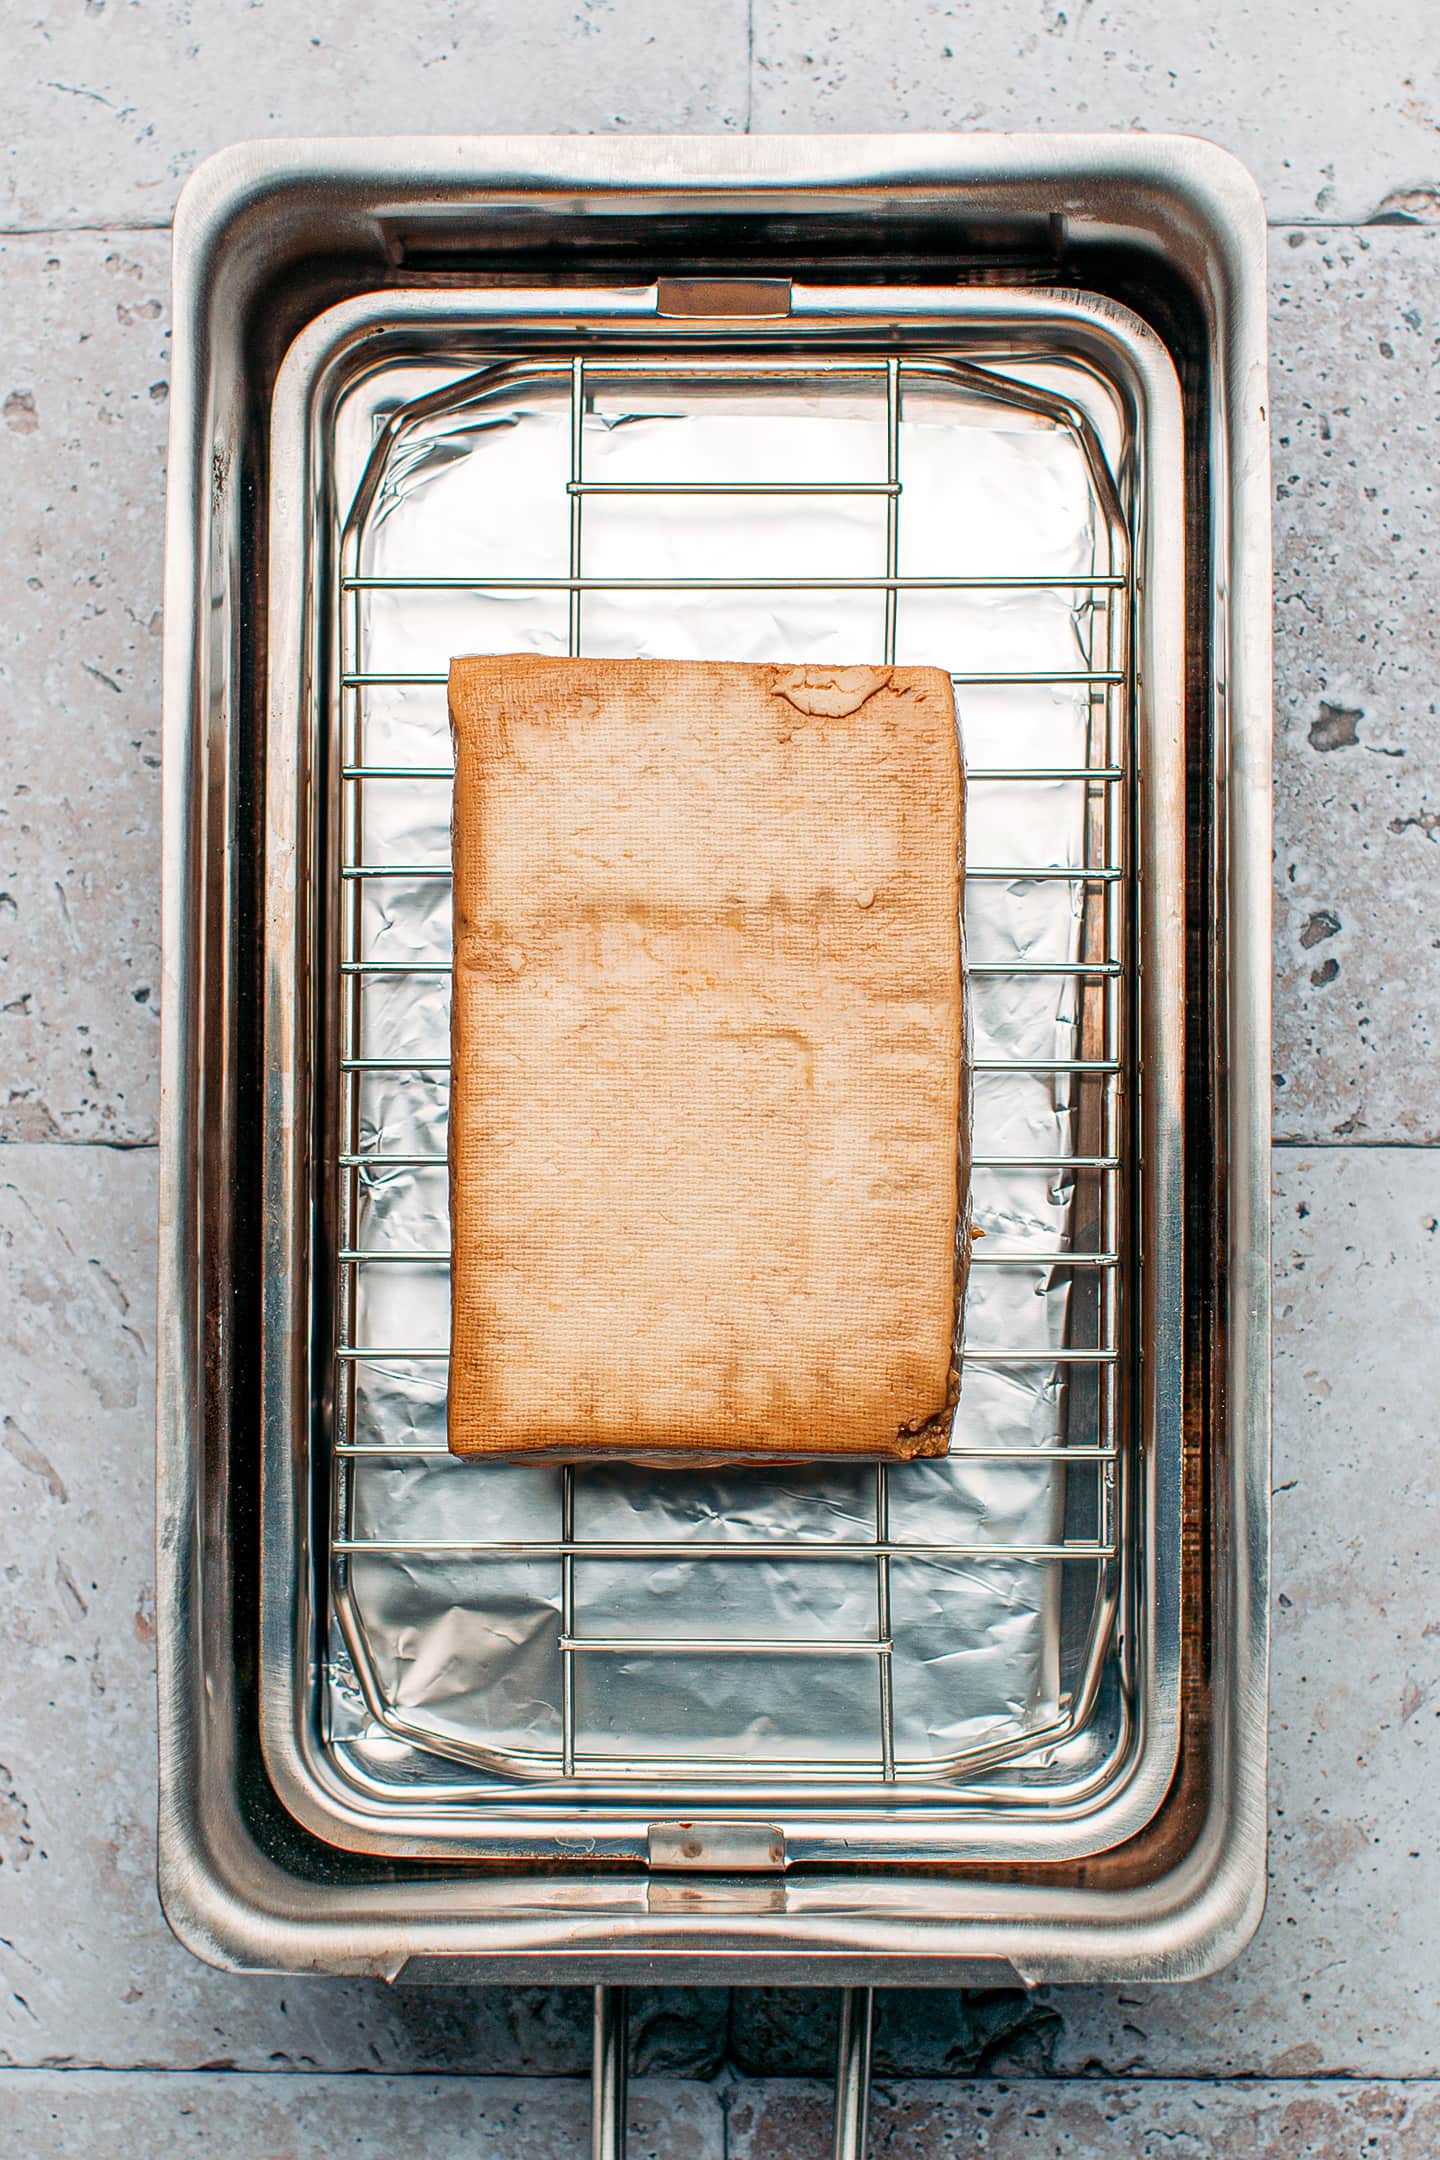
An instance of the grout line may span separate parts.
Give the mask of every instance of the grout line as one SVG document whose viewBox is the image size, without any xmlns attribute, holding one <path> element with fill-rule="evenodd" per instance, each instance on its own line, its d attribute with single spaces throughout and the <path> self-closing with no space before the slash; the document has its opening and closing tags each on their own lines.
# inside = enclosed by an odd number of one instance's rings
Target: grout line
<svg viewBox="0 0 1440 2160">
<path fill-rule="evenodd" d="M 34 1149 L 43 1147 L 103 1150 L 120 1154 L 157 1152 L 160 1144 L 158 1138 L 134 1139 L 111 1139 L 100 1136 L 82 1136 L 70 1137 L 50 1135 L 40 1139 L 23 1139 L 0 1133 L 0 1150 L 7 1148 L 27 1148 Z"/>
<path fill-rule="evenodd" d="M 140 1138 L 108 1138 L 100 1135 L 92 1139 L 72 1141 L 62 1140 L 59 1145 L 89 1145 L 120 1153 L 157 1151 L 160 1137 L 156 1136 Z"/>
<path fill-rule="evenodd" d="M 121 219 L 91 223 L 30 227 L 0 227 L 0 240 L 32 238 L 54 239 L 74 236 L 123 234 L 168 234 L 172 228 L 172 219 L 158 221 L 128 221 Z"/>
<path fill-rule="evenodd" d="M 875 2075 L 871 2083 L 893 2089 L 920 2086 L 1023 2089 L 1037 2093 L 1058 2087 L 1083 2088 L 1168 2086 L 1196 2089 L 1339 2085 L 1440 2088 L 1440 2073 L 1368 2071 L 1352 2069 L 1300 2072 L 1210 2072 L 1127 2069 L 1123 2071 L 1089 2070 L 1025 2076 L 1010 2073 L 973 2071 L 943 2075 L 886 2071 Z M 70 2061 L 0 2065 L 0 2088 L 8 2078 L 56 2076 L 111 2078 L 225 2078 L 272 2082 L 289 2079 L 415 2082 L 469 2082 L 498 2085 L 581 2085 L 588 2072 L 476 2071 L 441 2068 L 376 2069 L 369 2064 L 339 2069 L 281 2066 L 83 2064 Z M 828 2073 L 737 2073 L 725 2062 L 710 2077 L 651 2071 L 629 2078 L 632 2086 L 672 2085 L 716 2092 L 717 2100 L 752 2087 L 829 2086 Z"/>
<path fill-rule="evenodd" d="M 1271 1136 L 1272 1152 L 1365 1151 L 1380 1152 L 1385 1151 L 1440 1152 L 1440 1137 L 1424 1139 L 1397 1138 L 1393 1139 L 1323 1138 L 1311 1139 Z"/>
<path fill-rule="evenodd" d="M 1333 230 L 1431 230 L 1435 221 L 1428 217 L 1420 217 L 1401 212 L 1389 213 L 1377 210 L 1362 218 L 1340 219 L 1325 217 L 1311 217 L 1267 218 L 1267 229 L 1274 231 L 1301 229 L 1317 231 Z"/>
</svg>

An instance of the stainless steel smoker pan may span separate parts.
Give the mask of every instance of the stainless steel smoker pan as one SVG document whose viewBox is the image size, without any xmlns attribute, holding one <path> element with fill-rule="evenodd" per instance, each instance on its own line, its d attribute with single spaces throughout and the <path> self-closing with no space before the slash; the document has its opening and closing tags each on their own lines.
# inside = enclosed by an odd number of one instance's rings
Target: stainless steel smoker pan
<svg viewBox="0 0 1440 2160">
<path fill-rule="evenodd" d="M 167 599 L 167 1023 L 161 1411 L 162 1885 L 175 1924 L 204 1953 L 241 1966 L 404 1973 L 932 1980 L 1191 1972 L 1227 1956 L 1255 1920 L 1263 1858 L 1268 582 L 1258 206 L 1243 174 L 1209 147 L 1157 138 L 890 142 L 277 145 L 225 154 L 191 183 L 177 226 L 177 343 Z M 1039 884 L 1075 892 L 1073 947 L 1017 947 L 976 972 L 1077 985 L 1044 1066 L 1061 1115 L 1067 1199 L 1058 1249 L 996 1249 L 997 1272 L 1039 1266 L 1043 1297 L 1084 1278 L 1057 1338 L 971 1339 L 955 1460 L 1049 1479 L 1047 1505 L 940 1529 L 880 1472 L 817 1519 L 729 1487 L 683 1520 L 564 1476 L 519 1496 L 496 1529 L 454 1528 L 454 1491 L 418 1533 L 406 1513 L 418 1485 L 451 1475 L 423 1424 L 429 1342 L 386 1330 L 405 1303 L 362 1287 L 443 1272 L 443 1246 L 374 1204 L 377 1177 L 424 1180 L 436 1143 L 395 1151 L 365 1091 L 376 1073 L 444 1066 L 438 1050 L 376 1034 L 394 984 L 440 974 L 438 953 L 375 944 L 369 894 L 444 884 L 439 854 L 395 851 L 415 821 L 384 789 L 444 786 L 419 713 L 449 653 L 420 651 L 424 606 L 464 592 L 552 610 L 533 638 L 577 650 L 689 600 L 689 572 L 590 552 L 603 509 L 650 494 L 851 498 L 873 513 L 877 557 L 848 570 L 787 563 L 702 580 L 780 606 L 844 594 L 876 657 L 903 657 L 913 597 L 1063 588 L 1076 649 L 1067 662 L 954 658 L 958 702 L 1029 683 L 1077 693 L 1087 724 L 1069 761 L 987 752 L 972 788 L 1078 790 L 1078 853 L 1040 832 L 1035 856 L 975 860 L 974 885 L 1003 910 Z M 692 1727 L 606 1749 L 586 1722 L 596 1666 L 632 1676 L 715 1648 L 589 1597 L 597 1566 L 799 1570 L 838 1559 L 871 1588 L 812 1630 L 731 1628 L 722 1661 L 764 1676 L 831 1660 L 875 1708 L 861 1741 L 788 1734 L 782 1678 L 761 1747 L 709 1749 Z M 985 426 L 1001 410 L 1072 445 L 1090 478 L 1094 547 L 1083 562 L 949 566 L 907 554 L 926 425 Z M 460 456 L 455 434 L 551 412 L 570 454 L 558 481 L 566 559 L 408 564 L 374 540 L 419 460 Z M 460 1603 L 514 1629 L 516 1567 L 544 1573 L 525 1626 L 553 1639 L 532 1731 L 515 1738 L 397 1687 L 382 1625 L 392 1587 L 435 1562 L 466 1573 Z M 1010 1689 L 1008 1713 L 918 1749 L 895 1701 L 965 1640 L 940 1591 L 912 1641 L 897 1584 L 1005 1562 L 1054 1586 L 1016 1596 L 1047 1681 Z M 772 418 L 873 420 L 878 467 L 761 479 L 614 476 L 589 441 L 663 408 L 695 449 L 715 392 Z M 1008 1445 L 964 1410 L 1017 1364 L 1054 1370 L 1055 1426 Z M 366 1368 L 414 1411 L 388 1426 Z"/>
<path fill-rule="evenodd" d="M 297 1081 L 265 1155 L 265 1214 L 291 1255 L 265 1282 L 265 1346 L 279 1409 L 265 1435 L 262 1731 L 276 1784 L 318 1834 L 369 1849 L 552 1856 L 576 1835 L 643 1859 L 655 1824 L 718 1810 L 800 1861 L 839 1851 L 1027 1858 L 1105 1848 L 1145 1820 L 1173 1773 L 1178 1720 L 1181 955 L 1179 941 L 1183 602 L 1178 386 L 1158 340 L 1116 305 L 1066 294 L 766 288 L 765 319 L 674 317 L 675 285 L 568 296 L 561 326 L 533 291 L 383 297 L 332 308 L 290 349 L 274 397 L 267 770 L 266 1063 Z M 467 1466 L 448 1457 L 443 1433 L 449 804 L 445 656 L 482 638 L 553 648 L 942 659 L 952 670 L 971 763 L 968 871 L 978 1222 L 961 1401 L 946 1465 L 681 1474 Z"/>
</svg>

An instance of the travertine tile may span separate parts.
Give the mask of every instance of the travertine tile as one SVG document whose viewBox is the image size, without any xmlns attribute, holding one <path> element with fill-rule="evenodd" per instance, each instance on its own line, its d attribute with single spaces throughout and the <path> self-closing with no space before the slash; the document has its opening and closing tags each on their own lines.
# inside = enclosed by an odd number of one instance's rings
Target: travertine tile
<svg viewBox="0 0 1440 2160">
<path fill-rule="evenodd" d="M 0 2072 L 0 2116 L 8 2126 L 6 2149 L 37 2160 L 170 2160 L 200 2152 L 210 2160 L 390 2160 L 397 2151 L 422 2153 L 425 2160 L 571 2160 L 589 2148 L 589 2086 L 577 2080 L 354 2076 L 43 2072 Z M 660 2080 L 631 2084 L 627 2160 L 721 2160 L 724 2122 L 715 2090 L 707 2085 Z"/>
<path fill-rule="evenodd" d="M 1428 0 L 1403 0 L 1366 18 L 1362 33 L 1348 0 L 1230 0 L 1224 6 L 1178 10 L 1160 0 L 1103 0 L 1099 6 L 1023 0 L 999 10 L 930 0 L 877 6 L 870 0 L 755 0 L 752 112 L 756 130 L 1067 129 L 1165 129 L 1208 136 L 1243 157 L 1261 181 L 1274 218 L 1366 218 L 1395 196 L 1437 178 L 1436 130 L 1440 123 L 1440 65 Z M 1414 205 L 1431 216 L 1440 197 L 1421 185 Z"/>
<path fill-rule="evenodd" d="M 396 2149 L 420 2148 L 429 2160 L 566 2160 L 588 2148 L 589 2098 L 584 2082 L 492 2078 L 0 2071 L 0 2108 L 16 2149 L 34 2160 L 171 2160 L 198 2151 L 222 2160 L 387 2160 Z M 962 2152 L 993 2160 L 1210 2160 L 1227 2151 L 1251 2160 L 1431 2160 L 1440 2149 L 1440 2084 L 1371 2081 L 1243 2081 L 988 2080 L 878 2084 L 872 2095 L 870 2152 L 879 2160 L 951 2160 Z M 628 2160 L 767 2160 L 824 2160 L 830 2151 L 832 2100 L 826 2086 L 770 2081 L 719 2086 L 655 2079 L 631 2084 Z"/>
<path fill-rule="evenodd" d="M 1433 1328 L 1440 1231 L 1440 1151 L 1334 1150 L 1279 1157 L 1273 1890 L 1258 1942 L 1226 1976 L 1191 1987 L 904 1997 L 882 2005 L 878 2062 L 890 2072 L 1107 2072 L 1422 2075 L 1435 2067 L 1440 1989 L 1433 1946 L 1440 1814 L 1440 1589 L 1434 1557 L 1440 1509 L 1424 1452 L 1439 1378 Z M 9 1653 L 4 1784 L 0 1791 L 0 2050 L 15 2063 L 580 2072 L 588 2061 L 588 2003 L 583 1991 L 388 1989 L 377 1983 L 244 1979 L 207 1972 L 168 1937 L 154 1899 L 150 1388 L 152 1155 L 105 1148 L 0 1148 L 0 1363 L 4 1394 L 0 1479 Z M 737 2002 L 736 2054 L 748 2070 L 823 2069 L 832 2057 L 834 2002 L 802 1993 Z M 717 1990 L 642 1995 L 635 2016 L 642 2063 L 690 2073 L 714 2069 L 725 2046 L 724 2002 Z"/>
<path fill-rule="evenodd" d="M 702 7 L 645 0 L 531 0 L 523 9 L 416 0 L 402 9 L 376 0 L 210 0 L 200 9 L 183 0 L 88 0 L 84 7 L 43 2 L 6 24 L 7 120 L 0 157 L 0 228 L 166 222 L 184 177 L 218 147 L 249 137 L 354 134 L 724 130 L 744 124 L 747 49 L 745 0 L 710 0 Z"/>
<path fill-rule="evenodd" d="M 1434 1405 L 1440 1393 L 1440 1348 L 1433 1317 L 1440 1294 L 1440 1151 L 1336 1149 L 1276 1154 L 1276 1416 L 1271 1895 L 1257 1939 L 1226 1974 L 1188 1986 L 884 1994 L 877 2000 L 876 2071 L 924 2076 L 1058 2072 L 1283 2076 L 1346 2072 L 1423 2076 L 1440 2066 L 1440 1963 L 1435 1952 L 1440 1873 L 1440 1501 L 1432 1469 Z M 732 2027 L 737 2067 L 754 2076 L 820 2075 L 833 2063 L 837 2007 L 832 1993 L 763 1989 L 735 1998 Z"/>
<path fill-rule="evenodd" d="M 1440 1137 L 1440 1097 L 1430 1079 L 1440 998 L 1440 929 L 1432 899 L 1440 856 L 1440 638 L 1433 611 L 1439 232 L 1417 229 L 1277 234 L 1273 267 L 1277 519 L 1277 1122 L 1285 1137 L 1383 1140 Z M 0 243 L 9 307 L 0 328 L 0 467 L 13 539 L 0 570 L 0 632 L 8 757 L 0 794 L 0 1137 L 152 1138 L 155 1112 L 160 575 L 167 342 L 166 246 L 157 235 L 85 235 Z"/>
<path fill-rule="evenodd" d="M 1375 2081 L 1228 2083 L 1140 2080 L 1118 2083 L 1087 2080 L 899 2083 L 877 2087 L 872 2100 L 870 2150 L 881 2160 L 953 2160 L 974 2154 L 977 2160 L 1215 2160 L 1227 2152 L 1242 2160 L 1346 2160 L 1432 2160 L 1440 2150 L 1440 2084 L 1399 2085 Z M 740 2086 L 730 2101 L 727 2160 L 821 2160 L 830 2150 L 831 2099 L 827 2091 L 809 2085 Z"/>
<path fill-rule="evenodd" d="M 158 235 L 85 236 L 0 242 L 0 489 L 7 541 L 0 557 L 0 711 L 6 749 L 0 764 L 0 1139 L 97 1138 L 124 1141 L 154 1137 L 158 1033 L 160 584 L 168 359 L 168 242 Z"/>
<path fill-rule="evenodd" d="M 1057 2069 L 1306 2076 L 1324 2071 L 1426 2076 L 1440 2067 L 1440 1599 L 1440 1488 L 1434 1475 L 1435 1406 L 1440 1397 L 1440 1151 L 1353 1149 L 1277 1153 L 1275 1229 L 1275 1411 L 1270 1904 L 1255 1941 L 1226 1974 L 1189 1986 L 1048 1992 L 1060 2020 L 1051 2057 Z"/>
<path fill-rule="evenodd" d="M 154 1168 L 152 1151 L 17 1145 L 0 1148 L 0 1598 L 5 1716 L 0 1744 L 0 2063 L 579 2073 L 590 2064 L 590 2000 L 587 1990 L 390 1988 L 375 1982 L 239 1979 L 206 1969 L 170 1937 L 156 1901 L 153 1546 Z M 698 1989 L 683 1998 L 642 1990 L 631 2015 L 639 2067 L 692 2074 L 716 2067 L 726 2033 L 724 1992 Z"/>
<path fill-rule="evenodd" d="M 1276 1113 L 1278 1133 L 1302 1139 L 1440 1139 L 1440 902 L 1440 615 L 1440 231 L 1435 230 L 1277 233 L 1272 248 L 1272 326 L 1277 588 L 1276 925 Z"/>
</svg>

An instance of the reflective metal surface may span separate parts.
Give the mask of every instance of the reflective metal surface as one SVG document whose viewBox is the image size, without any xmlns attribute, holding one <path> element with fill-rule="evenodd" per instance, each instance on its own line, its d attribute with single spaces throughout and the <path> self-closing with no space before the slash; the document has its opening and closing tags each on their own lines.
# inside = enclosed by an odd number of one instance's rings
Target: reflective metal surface
<svg viewBox="0 0 1440 2160">
<path fill-rule="evenodd" d="M 734 1977 L 931 1978 L 1193 1972 L 1229 1953 L 1254 1922 L 1263 1855 L 1265 1060 L 1268 984 L 1266 514 L 1258 206 L 1239 169 L 1206 146 L 1165 140 L 313 145 L 229 153 L 192 183 L 177 227 L 178 335 L 167 600 L 167 1004 L 161 1413 L 162 1877 L 171 1918 L 203 1953 L 234 1963 L 457 1976 L 462 1968 L 620 1978 L 633 1966 Z M 1019 1778 L 936 1792 L 860 1807 L 829 1785 L 786 1787 L 784 1875 L 648 1874 L 640 1860 L 655 1810 L 629 1791 L 521 1789 L 479 1834 L 473 1780 L 464 1835 L 427 1796 L 397 1825 L 393 1788 L 328 1777 L 295 1647 L 321 1641 L 313 1570 L 276 1561 L 319 1549 L 308 1468 L 311 1416 L 330 1417 L 331 1378 L 316 1375 L 297 1238 L 319 1170 L 306 1113 L 328 973 L 308 972 L 260 1054 L 258 952 L 323 949 L 312 774 L 298 775 L 306 814 L 263 825 L 256 784 L 296 712 L 294 682 L 262 713 L 254 698 L 269 653 L 296 653 L 314 686 L 331 663 L 302 579 L 264 578 L 269 518 L 329 529 L 323 471 L 268 399 L 283 354 L 327 339 L 326 308 L 368 293 L 328 356 L 357 381 L 373 356 L 435 362 L 434 333 L 482 324 L 496 358 L 569 353 L 596 335 L 591 296 L 605 293 L 606 336 L 633 352 L 675 350 L 657 283 L 720 267 L 757 284 L 795 281 L 785 336 L 917 355 L 991 332 L 990 365 L 1014 366 L 1016 322 L 1047 319 L 1050 356 L 1089 365 L 1126 407 L 1119 483 L 1137 506 L 1140 932 L 1185 953 L 1184 991 L 1140 1000 L 1142 1294 L 1176 1298 L 1173 1323 L 1144 1334 L 1134 1491 L 1119 1543 L 1137 1556 L 1134 1729 L 1097 1775 L 1106 1797 L 1044 1812 Z M 1168 362 L 1147 381 L 1135 312 L 1150 314 L 1181 370 L 1187 427 L 1155 428 Z M 302 1325 L 270 1327 L 261 1404 L 255 1392 L 260 1284 L 291 1286 Z M 1179 1661 L 1180 1757 L 1148 1711 L 1169 1640 Z M 711 347 L 776 336 L 777 323 L 685 316 L 686 334 Z M 1186 518 L 1197 538 L 1180 627 L 1165 581 Z M 288 1707 L 260 1765 L 253 1676 L 262 1657 L 264 1698 Z M 1184 1566 L 1168 1583 L 1157 1563 L 1184 1487 Z M 329 1839 L 390 1853 L 389 1868 L 312 1848 L 296 1819 Z M 1154 1449 L 1157 1404 L 1184 1418 L 1184 1448 Z M 1191 1227 L 1184 1285 L 1162 1276 L 1183 1215 Z M 256 1524 L 258 1439 L 270 1434 L 265 1522 Z M 1141 715 L 1169 698 L 1167 728 L 1145 739 Z M 1180 1092 L 1180 1014 L 1188 1017 L 1190 1088 Z M 487 1853 L 503 1863 L 476 1875 L 444 1860 Z M 733 1782 L 713 1792 L 715 1816 L 739 1815 Z M 1177 784 L 1182 738 L 1192 781 L 1182 824 Z M 254 1634 L 259 1579 L 280 1594 Z M 1066 1857 L 1128 1839 L 1077 1873 Z M 1183 1125 L 1189 1169 L 1183 1194 L 1173 1179 Z M 1001 1880 L 994 1861 L 1024 1855 L 1030 1868 Z"/>
<path fill-rule="evenodd" d="M 629 2024 L 627 1991 L 623 1988 L 596 1987 L 593 2006 L 591 2160 L 625 2160 L 626 2148 Z"/>
<path fill-rule="evenodd" d="M 268 1429 L 263 1735 L 286 1798 L 319 1833 L 381 1849 L 419 1837 L 492 1852 L 595 1832 L 594 1803 L 627 1808 L 638 1853 L 649 1813 L 713 1805 L 722 1780 L 787 1790 L 787 1849 L 811 1859 L 873 1835 L 887 1850 L 1022 1857 L 1098 1849 L 1140 1823 L 1173 1769 L 1178 1704 L 1179 1304 L 1178 935 L 1180 634 L 1179 395 L 1162 351 L 1134 320 L 1073 295 L 792 289 L 783 351 L 633 354 L 663 329 L 621 290 L 571 300 L 596 353 L 482 365 L 495 338 L 546 340 L 542 295 L 446 293 L 396 337 L 394 295 L 333 309 L 295 344 L 275 390 L 276 469 L 311 470 L 339 543 L 312 517 L 271 517 L 271 590 L 305 595 L 298 644 L 273 635 L 266 807 L 275 874 L 266 909 L 268 1063 L 334 1074 L 272 1139 L 266 1217 L 285 1219 L 284 1157 L 301 1143 L 318 1185 L 291 1222 L 291 1264 L 267 1283 L 266 1344 L 283 1371 L 313 1282 L 309 1375 Z M 450 651 L 486 643 L 769 659 L 785 651 L 940 662 L 951 668 L 971 772 L 967 869 L 979 1209 L 962 1392 L 950 1461 L 877 1472 L 839 1465 L 691 1472 L 456 1464 L 443 1449 L 449 804 L 444 677 Z M 305 1533 L 324 1510 L 332 1523 L 334 1629 L 322 1645 L 290 1633 L 288 1583 L 306 1569 L 324 1614 L 326 1554 Z M 311 1491 L 294 1483 L 294 1432 L 324 1388 L 337 1330 L 333 1431 L 309 1419 Z M 310 861 L 320 909 L 313 938 L 286 922 L 291 856 Z M 1134 694 L 1130 530 L 1144 533 L 1143 697 Z M 302 1041 L 297 988 L 317 972 L 339 991 L 329 1032 L 323 997 Z M 854 343 L 900 321 L 916 357 L 865 359 Z M 1137 1210 L 1149 1225 L 1145 1269 L 1132 1242 Z M 491 1774 L 461 1781 L 434 1750 Z"/>
<path fill-rule="evenodd" d="M 315 533 L 273 535 L 273 576 L 311 576 L 314 608 L 340 617 L 339 678 L 322 712 L 296 711 L 330 780 L 341 861 L 320 871 L 339 910 L 339 1025 L 333 1051 L 341 1254 L 310 1261 L 337 1270 L 333 1627 L 327 1648 L 324 1740 L 407 1800 L 445 1797 L 444 1753 L 515 1777 L 680 1775 L 938 1777 L 1064 1741 L 1095 1702 L 1119 1594 L 1120 1337 L 1136 1264 L 1119 1251 L 1128 1195 L 1125 837 L 1129 826 L 1128 527 L 1100 430 L 1124 463 L 1124 415 L 1087 371 L 1032 362 L 1069 400 L 991 368 L 794 354 L 508 363 L 456 375 L 456 363 L 375 365 L 335 402 L 326 478 L 344 530 L 338 593 L 317 589 Z M 676 1470 L 480 1465 L 451 1458 L 445 1434 L 450 796 L 443 660 L 490 640 L 518 649 L 695 653 L 755 661 L 788 651 L 950 665 L 970 764 L 967 860 L 971 1024 L 980 1071 L 974 1132 L 976 1224 L 963 1395 L 946 1464 Z M 272 837 L 285 818 L 295 768 L 272 730 Z M 314 368 L 302 354 L 276 396 L 314 401 Z"/>
<path fill-rule="evenodd" d="M 831 2160 L 866 2160 L 873 2023 L 873 1988 L 852 1987 L 842 1990 L 835 2087 L 835 2114 Z"/>
</svg>

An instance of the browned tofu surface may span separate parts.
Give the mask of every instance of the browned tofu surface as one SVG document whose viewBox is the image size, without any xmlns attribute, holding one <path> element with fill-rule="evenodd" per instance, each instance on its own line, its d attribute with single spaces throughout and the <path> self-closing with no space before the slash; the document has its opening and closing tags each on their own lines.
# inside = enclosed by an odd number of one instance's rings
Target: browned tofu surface
<svg viewBox="0 0 1440 2160">
<path fill-rule="evenodd" d="M 456 753 L 450 1166 L 453 1266 L 449 1438 L 457 1453 L 645 1459 L 911 1455 L 945 1450 L 962 1267 L 956 1235 L 967 1145 L 961 1127 L 962 974 L 959 925 L 963 792 L 951 682 L 938 669 L 800 667 L 513 657 L 456 659 L 449 680 Z"/>
</svg>

